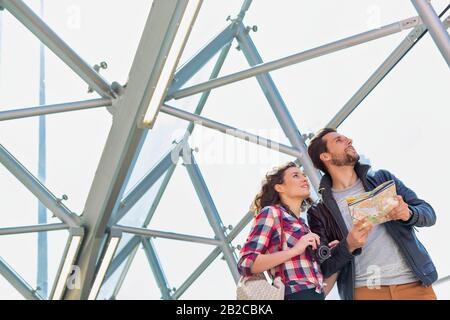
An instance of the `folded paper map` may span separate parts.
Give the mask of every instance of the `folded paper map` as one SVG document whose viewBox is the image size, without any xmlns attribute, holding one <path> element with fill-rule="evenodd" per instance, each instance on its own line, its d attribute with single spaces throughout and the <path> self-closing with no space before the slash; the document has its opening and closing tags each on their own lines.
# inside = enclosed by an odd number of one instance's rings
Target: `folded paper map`
<svg viewBox="0 0 450 320">
<path fill-rule="evenodd" d="M 379 224 L 388 221 L 386 216 L 398 203 L 397 199 L 395 198 L 397 194 L 394 180 L 389 180 L 379 186 L 373 190 L 362 194 L 356 197 L 346 198 L 350 213 L 354 224 L 365 217 L 369 220 L 367 221 L 373 224 Z"/>
</svg>

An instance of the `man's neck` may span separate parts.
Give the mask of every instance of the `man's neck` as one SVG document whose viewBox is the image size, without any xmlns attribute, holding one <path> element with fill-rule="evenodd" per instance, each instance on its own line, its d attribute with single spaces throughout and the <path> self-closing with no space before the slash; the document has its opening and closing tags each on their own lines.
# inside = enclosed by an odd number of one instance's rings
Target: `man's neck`
<svg viewBox="0 0 450 320">
<path fill-rule="evenodd" d="M 332 180 L 332 188 L 335 190 L 341 190 L 346 189 L 354 185 L 358 179 L 358 177 L 355 170 L 354 171 L 354 166 L 341 166 L 339 167 L 335 167 L 329 168 L 329 172 Z"/>
</svg>

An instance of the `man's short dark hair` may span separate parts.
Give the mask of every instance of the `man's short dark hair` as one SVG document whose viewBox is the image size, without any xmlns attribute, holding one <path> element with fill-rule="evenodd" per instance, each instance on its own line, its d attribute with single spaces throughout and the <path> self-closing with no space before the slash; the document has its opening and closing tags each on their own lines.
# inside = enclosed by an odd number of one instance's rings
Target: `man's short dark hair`
<svg viewBox="0 0 450 320">
<path fill-rule="evenodd" d="M 320 160 L 320 155 L 325 152 L 328 152 L 326 141 L 323 140 L 323 137 L 327 134 L 333 132 L 338 132 L 332 128 L 323 128 L 317 133 L 311 141 L 308 147 L 308 153 L 315 167 L 325 173 L 329 173 L 328 172 L 325 165 L 321 159 Z"/>
</svg>

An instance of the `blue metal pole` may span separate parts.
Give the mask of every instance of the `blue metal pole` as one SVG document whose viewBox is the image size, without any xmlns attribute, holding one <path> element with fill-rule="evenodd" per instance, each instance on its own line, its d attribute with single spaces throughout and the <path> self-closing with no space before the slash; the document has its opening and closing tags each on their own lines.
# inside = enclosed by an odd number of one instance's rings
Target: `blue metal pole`
<svg viewBox="0 0 450 320">
<path fill-rule="evenodd" d="M 244 18 L 246 13 L 249 9 L 251 4 L 252 4 L 252 0 L 245 0 L 243 4 L 237 17 L 237 21 L 242 22 L 243 18 Z"/>
<path fill-rule="evenodd" d="M 37 270 L 37 287 L 43 297 L 48 297 L 48 245 L 47 232 L 40 232 L 38 235 Z M 39 145 L 38 174 L 38 178 L 42 184 L 45 184 L 46 176 L 46 119 L 45 115 L 39 116 Z M 41 41 L 40 46 L 40 58 L 39 89 L 39 105 L 45 105 L 46 103 L 45 68 L 45 48 Z M 47 224 L 47 208 L 38 200 L 38 224 Z M 41 0 L 40 5 L 40 14 L 42 20 L 44 16 L 44 0 Z"/>
<path fill-rule="evenodd" d="M 160 263 L 159 258 L 154 247 L 152 240 L 148 238 L 143 238 L 142 241 L 143 247 L 154 276 L 160 290 L 162 294 L 162 299 L 168 300 L 172 299 L 167 279 L 165 274 L 162 268 Z"/>
</svg>

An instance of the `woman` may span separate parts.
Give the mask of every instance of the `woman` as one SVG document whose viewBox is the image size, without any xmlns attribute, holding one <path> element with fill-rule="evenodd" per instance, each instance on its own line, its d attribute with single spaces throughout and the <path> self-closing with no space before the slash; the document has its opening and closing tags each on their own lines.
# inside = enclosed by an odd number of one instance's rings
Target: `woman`
<svg viewBox="0 0 450 320">
<path fill-rule="evenodd" d="M 319 265 L 308 247 L 314 250 L 319 246 L 320 242 L 319 236 L 311 232 L 305 222 L 300 216 L 301 212 L 312 202 L 310 198 L 310 189 L 307 178 L 294 162 L 290 162 L 285 165 L 275 169 L 272 173 L 267 174 L 261 190 L 256 197 L 252 205 L 252 209 L 256 214 L 250 234 L 241 251 L 241 257 L 238 263 L 238 270 L 241 275 L 246 276 L 267 271 L 273 280 L 279 273 L 280 265 L 283 271 L 285 284 L 285 300 L 323 300 L 329 291 L 326 287 Z M 281 212 L 284 232 L 282 251 L 280 251 L 280 227 L 279 216 Z M 334 247 L 338 242 L 334 241 L 328 245 Z"/>
</svg>

